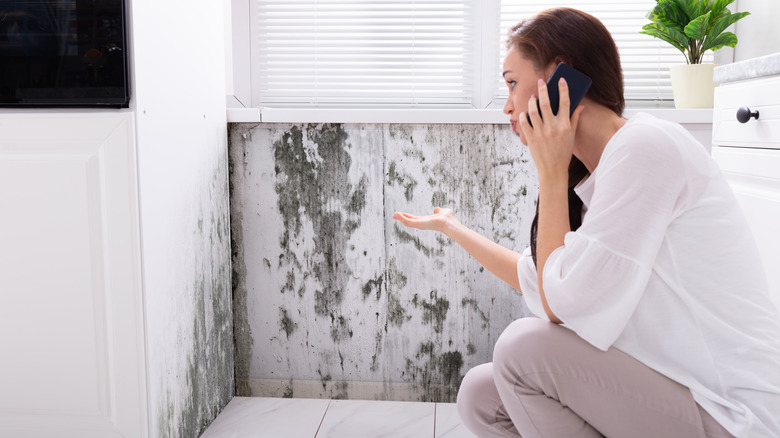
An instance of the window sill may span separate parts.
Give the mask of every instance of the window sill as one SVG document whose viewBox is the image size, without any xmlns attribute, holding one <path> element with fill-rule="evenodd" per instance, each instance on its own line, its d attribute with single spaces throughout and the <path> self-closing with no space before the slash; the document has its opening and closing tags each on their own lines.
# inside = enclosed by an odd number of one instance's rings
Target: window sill
<svg viewBox="0 0 780 438">
<path fill-rule="evenodd" d="M 302 109 L 286 108 L 227 108 L 227 123 L 378 123 L 423 124 L 508 124 L 508 117 L 499 109 L 329 109 L 307 108 Z M 712 124 L 712 109 L 687 109 L 630 107 L 625 110 L 625 116 L 629 118 L 638 113 L 645 112 L 660 118 L 682 124 Z"/>
</svg>

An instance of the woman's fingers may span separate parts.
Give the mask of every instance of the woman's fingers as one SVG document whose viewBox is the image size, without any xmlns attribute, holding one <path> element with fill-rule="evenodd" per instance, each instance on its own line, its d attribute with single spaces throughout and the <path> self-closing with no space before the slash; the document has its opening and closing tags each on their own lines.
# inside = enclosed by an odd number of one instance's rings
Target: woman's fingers
<svg viewBox="0 0 780 438">
<path fill-rule="evenodd" d="M 399 220 L 401 222 L 406 226 L 410 226 L 413 221 L 417 219 L 417 216 L 406 213 L 400 212 L 395 212 L 393 215 L 393 219 Z"/>
<path fill-rule="evenodd" d="M 538 82 L 539 109 L 542 111 L 540 117 L 544 120 L 551 121 L 553 116 L 547 86 L 544 80 L 540 78 Z M 536 121 L 532 122 L 536 125 Z M 529 112 L 531 109 L 529 106 Z"/>
<path fill-rule="evenodd" d="M 539 113 L 539 104 L 536 103 L 538 99 L 536 94 L 531 96 L 528 102 L 528 110 L 527 117 L 530 118 L 531 124 L 529 125 L 525 117 L 521 117 L 520 122 L 525 124 L 530 128 L 537 127 L 541 126 L 541 121 L 543 116 Z"/>
<path fill-rule="evenodd" d="M 570 106 L 569 91 L 567 82 L 564 78 L 560 78 L 558 83 L 559 95 L 559 107 L 558 114 L 565 119 L 569 119 Z"/>
<path fill-rule="evenodd" d="M 444 224 L 444 223 L 454 215 L 450 209 L 435 207 L 433 215 L 418 216 L 402 212 L 395 212 L 393 215 L 393 219 L 400 221 L 404 226 L 426 230 L 440 230 Z"/>
<path fill-rule="evenodd" d="M 407 227 L 423 229 L 429 228 L 431 219 L 434 216 L 418 216 L 407 213 L 399 212 L 395 212 L 393 215 L 393 219 L 397 220 Z"/>
</svg>

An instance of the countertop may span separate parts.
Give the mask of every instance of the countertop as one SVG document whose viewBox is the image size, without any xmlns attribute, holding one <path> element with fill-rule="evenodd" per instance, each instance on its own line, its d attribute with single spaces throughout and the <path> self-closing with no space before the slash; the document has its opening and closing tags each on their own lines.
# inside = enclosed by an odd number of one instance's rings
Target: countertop
<svg viewBox="0 0 780 438">
<path fill-rule="evenodd" d="M 713 77 L 715 83 L 723 83 L 741 80 L 751 79 L 765 76 L 780 75 L 780 52 L 772 54 L 721 66 L 715 67 Z"/>
</svg>

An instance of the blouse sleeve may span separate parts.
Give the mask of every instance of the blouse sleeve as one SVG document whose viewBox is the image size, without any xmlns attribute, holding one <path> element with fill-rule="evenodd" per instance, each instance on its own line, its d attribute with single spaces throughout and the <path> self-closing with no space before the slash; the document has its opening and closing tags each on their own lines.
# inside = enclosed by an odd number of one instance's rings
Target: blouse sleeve
<svg viewBox="0 0 780 438">
<path fill-rule="evenodd" d="M 535 265 L 533 261 L 530 246 L 523 253 L 517 264 L 518 278 L 521 291 L 527 307 L 537 317 L 548 320 L 549 319 L 544 310 L 542 305 L 538 287 L 538 277 Z"/>
<path fill-rule="evenodd" d="M 627 131 L 609 152 L 605 152 L 594 176 L 594 192 L 582 225 L 577 231 L 566 233 L 563 246 L 554 250 L 546 262 L 543 275 L 543 286 L 550 309 L 564 324 L 594 346 L 603 350 L 608 349 L 622 332 L 640 300 L 648 282 L 656 258 L 670 223 L 682 208 L 686 195 L 686 179 L 683 159 L 672 139 L 659 137 L 658 130 L 634 129 L 632 136 Z"/>
</svg>

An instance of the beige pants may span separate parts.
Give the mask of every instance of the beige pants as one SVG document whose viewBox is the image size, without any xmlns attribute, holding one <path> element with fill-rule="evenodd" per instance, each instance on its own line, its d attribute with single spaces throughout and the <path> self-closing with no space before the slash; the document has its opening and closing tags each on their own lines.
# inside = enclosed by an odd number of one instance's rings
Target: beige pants
<svg viewBox="0 0 780 438">
<path fill-rule="evenodd" d="M 495 345 L 493 362 L 475 367 L 466 374 L 460 388 L 457 404 L 462 422 L 478 437 L 541 437 L 548 438 L 603 437 L 703 438 L 732 436 L 695 402 L 689 390 L 613 347 L 606 352 L 597 349 L 568 329 L 537 318 L 523 318 L 512 323 L 504 332 Z"/>
</svg>

